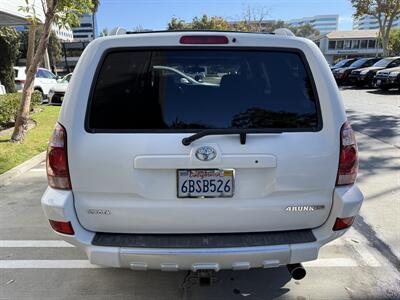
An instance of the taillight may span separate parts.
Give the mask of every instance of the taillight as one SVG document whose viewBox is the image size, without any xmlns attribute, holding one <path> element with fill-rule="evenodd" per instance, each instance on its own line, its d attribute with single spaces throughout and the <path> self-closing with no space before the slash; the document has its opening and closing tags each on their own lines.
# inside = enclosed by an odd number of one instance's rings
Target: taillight
<svg viewBox="0 0 400 300">
<path fill-rule="evenodd" d="M 68 166 L 67 151 L 67 134 L 65 129 L 61 124 L 57 123 L 54 130 L 52 135 L 49 141 L 47 153 L 47 172 L 48 182 L 51 187 L 56 189 L 71 190 L 71 185 Z"/>
<path fill-rule="evenodd" d="M 180 39 L 180 43 L 183 44 L 228 44 L 229 42 L 228 38 L 226 36 L 212 35 L 200 35 L 202 36 L 196 35 L 192 35 L 194 36 L 182 36 Z"/>
<path fill-rule="evenodd" d="M 354 133 L 349 123 L 346 121 L 343 125 L 341 129 L 340 144 L 340 153 L 338 171 L 336 183 L 337 186 L 353 184 L 356 179 L 358 171 L 358 151 Z"/>
<path fill-rule="evenodd" d="M 74 231 L 71 223 L 69 222 L 65 222 L 59 221 L 49 220 L 49 222 L 52 228 L 57 232 L 65 234 L 72 235 L 74 234 Z"/>
<path fill-rule="evenodd" d="M 355 219 L 355 216 L 351 216 L 353 217 L 341 218 L 337 218 L 333 227 L 333 231 L 336 231 L 345 229 L 351 226 L 353 223 Z"/>
<path fill-rule="evenodd" d="M 25 84 L 25 80 L 15 80 L 15 83 L 18 84 Z"/>
</svg>

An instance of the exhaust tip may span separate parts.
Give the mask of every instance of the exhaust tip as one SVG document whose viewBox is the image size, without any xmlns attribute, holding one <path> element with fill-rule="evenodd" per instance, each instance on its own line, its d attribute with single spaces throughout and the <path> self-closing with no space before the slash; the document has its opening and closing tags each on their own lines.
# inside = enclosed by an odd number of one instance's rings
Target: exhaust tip
<svg viewBox="0 0 400 300">
<path fill-rule="evenodd" d="M 306 271 L 302 265 L 303 264 L 298 263 L 296 264 L 289 264 L 288 263 L 287 268 L 292 278 L 296 280 L 300 280 L 304 278 L 306 275 Z"/>
</svg>

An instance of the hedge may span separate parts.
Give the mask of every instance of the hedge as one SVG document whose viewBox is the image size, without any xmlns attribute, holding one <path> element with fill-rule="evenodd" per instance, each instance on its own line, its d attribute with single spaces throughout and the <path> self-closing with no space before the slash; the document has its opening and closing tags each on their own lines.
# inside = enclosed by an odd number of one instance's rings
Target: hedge
<svg viewBox="0 0 400 300">
<path fill-rule="evenodd" d="M 6 127 L 7 124 L 14 122 L 21 102 L 22 93 L 7 93 L 9 94 L 0 95 L 0 127 Z M 37 91 L 34 91 L 31 98 L 30 109 L 32 110 L 41 104 L 42 100 L 41 93 Z"/>
</svg>

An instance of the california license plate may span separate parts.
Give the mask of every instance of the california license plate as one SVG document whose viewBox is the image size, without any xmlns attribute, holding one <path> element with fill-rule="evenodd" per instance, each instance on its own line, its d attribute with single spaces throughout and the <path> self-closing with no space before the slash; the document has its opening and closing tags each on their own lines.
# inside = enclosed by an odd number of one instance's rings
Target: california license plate
<svg viewBox="0 0 400 300">
<path fill-rule="evenodd" d="M 229 197 L 233 197 L 234 191 L 234 170 L 206 169 L 191 169 L 189 170 L 178 170 L 177 173 L 177 192 L 178 198 L 198 198 Z"/>
</svg>

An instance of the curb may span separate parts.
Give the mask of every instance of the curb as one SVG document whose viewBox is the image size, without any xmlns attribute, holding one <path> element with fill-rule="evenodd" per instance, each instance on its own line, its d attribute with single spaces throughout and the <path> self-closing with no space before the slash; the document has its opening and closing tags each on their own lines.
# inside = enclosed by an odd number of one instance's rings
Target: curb
<svg viewBox="0 0 400 300">
<path fill-rule="evenodd" d="M 2 187 L 8 184 L 15 178 L 28 171 L 46 159 L 46 151 L 44 151 L 39 154 L 28 160 L 19 165 L 0 175 L 0 187 Z"/>
</svg>

